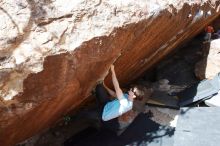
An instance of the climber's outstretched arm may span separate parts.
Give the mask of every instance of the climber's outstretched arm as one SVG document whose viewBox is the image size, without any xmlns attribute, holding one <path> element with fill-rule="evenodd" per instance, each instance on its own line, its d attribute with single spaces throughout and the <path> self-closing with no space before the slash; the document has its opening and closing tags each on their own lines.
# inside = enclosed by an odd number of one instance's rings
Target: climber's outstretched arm
<svg viewBox="0 0 220 146">
<path fill-rule="evenodd" d="M 105 85 L 104 81 L 103 80 L 103 85 L 108 92 L 111 96 L 116 97 L 117 96 L 115 92 Z"/>
<path fill-rule="evenodd" d="M 114 88 L 116 92 L 116 96 L 119 100 L 122 99 L 123 93 L 119 85 L 119 83 L 116 76 L 114 68 L 114 65 L 111 65 L 112 80 L 114 87 Z"/>
</svg>

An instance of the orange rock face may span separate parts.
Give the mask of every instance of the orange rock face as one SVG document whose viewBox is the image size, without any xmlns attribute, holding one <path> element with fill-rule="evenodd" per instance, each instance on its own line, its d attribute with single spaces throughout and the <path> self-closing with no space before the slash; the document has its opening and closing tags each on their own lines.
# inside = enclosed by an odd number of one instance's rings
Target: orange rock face
<svg viewBox="0 0 220 146">
<path fill-rule="evenodd" d="M 25 139 L 50 126 L 69 111 L 77 107 L 89 96 L 92 89 L 96 84 L 96 82 L 105 78 L 111 64 L 115 64 L 116 73 L 120 83 L 124 85 L 128 84 L 144 73 L 148 69 L 177 47 L 189 40 L 202 31 L 205 26 L 210 23 L 219 16 L 219 8 L 217 4 L 211 5 L 209 3 L 185 4 L 181 1 L 177 1 L 173 7 L 169 6 L 153 11 L 152 16 L 145 19 L 138 19 L 129 23 L 124 22 L 122 26 L 116 28 L 107 35 L 95 36 L 88 40 L 83 41 L 76 49 L 64 51 L 61 53 L 57 53 L 46 56 L 43 62 L 43 70 L 35 73 L 29 73 L 24 79 L 23 86 L 23 90 L 19 90 L 20 92 L 13 97 L 13 100 L 7 101 L 2 100 L 2 105 L 0 109 L 0 140 L 2 146 L 12 145 Z M 59 19 L 61 24 L 63 19 L 70 19 L 71 16 L 66 15 L 51 19 L 41 21 L 40 26 L 49 24 Z M 58 48 L 66 47 L 72 44 L 63 44 L 64 37 L 58 43 L 62 44 Z M 116 8 L 111 15 L 115 15 L 121 11 Z M 110 78 L 108 75 L 105 81 L 110 82 Z M 84 31 L 82 28 L 78 30 L 80 36 L 80 30 Z M 143 12 L 137 15 L 145 15 Z M 182 3 L 179 7 L 177 2 Z M 131 14 L 127 17 L 133 17 Z M 65 39 L 68 40 L 68 34 Z M 15 76 L 9 76 L 10 79 Z M 74 42 L 78 40 L 70 40 Z M 8 76 L 5 73 L 5 78 Z"/>
</svg>

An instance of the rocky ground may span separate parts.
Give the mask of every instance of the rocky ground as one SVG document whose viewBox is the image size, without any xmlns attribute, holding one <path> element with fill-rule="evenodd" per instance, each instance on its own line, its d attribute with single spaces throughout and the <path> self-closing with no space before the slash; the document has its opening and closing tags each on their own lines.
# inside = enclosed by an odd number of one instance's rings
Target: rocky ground
<svg viewBox="0 0 220 146">
<path fill-rule="evenodd" d="M 153 93 L 157 92 L 161 92 L 164 94 L 169 95 L 174 92 L 178 92 L 184 89 L 188 86 L 198 81 L 202 78 L 200 74 L 204 74 L 202 66 L 204 67 L 204 59 L 208 58 L 207 49 L 207 44 L 202 44 L 202 36 L 198 36 L 186 45 L 182 47 L 176 52 L 175 52 L 159 63 L 152 71 L 147 73 L 141 78 L 130 86 L 135 89 L 136 93 L 140 98 L 141 100 L 135 102 L 133 110 L 125 114 L 119 118 L 120 125 L 122 129 L 126 128 L 140 112 L 144 112 L 149 114 L 151 119 L 156 122 L 162 125 L 167 125 L 175 127 L 178 118 L 179 110 L 175 109 L 165 108 L 154 106 L 144 105 L 149 100 Z M 59 121 L 53 128 L 49 129 L 44 132 L 33 137 L 17 145 L 18 146 L 55 146 L 59 146 L 63 144 L 65 140 L 66 140 L 76 133 L 88 127 L 91 123 L 82 119 L 73 121 L 67 119 Z M 217 54 L 219 53 L 215 53 L 215 59 Z M 216 51 L 210 51 L 212 52 L 217 52 Z"/>
</svg>

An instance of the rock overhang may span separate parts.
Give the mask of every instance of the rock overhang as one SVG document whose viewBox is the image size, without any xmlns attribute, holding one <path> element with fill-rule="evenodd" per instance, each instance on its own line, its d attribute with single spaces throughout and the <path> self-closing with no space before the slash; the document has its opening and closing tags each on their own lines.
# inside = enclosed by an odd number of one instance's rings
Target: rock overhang
<svg viewBox="0 0 220 146">
<path fill-rule="evenodd" d="M 36 4 L 35 1 L 20 2 L 23 11 L 27 8 L 27 21 L 19 27 L 23 32 L 17 36 L 9 51 L 1 63 L 1 97 L 11 99 L 14 97 L 14 100 L 4 101 L 4 106 L 1 111 L 1 126 L 5 131 L 3 134 L 11 139 L 12 143 L 39 131 L 48 126 L 62 115 L 68 110 L 77 106 L 89 95 L 91 90 L 98 80 L 102 80 L 107 74 L 110 65 L 114 62 L 120 83 L 126 84 L 135 79 L 179 45 L 193 37 L 203 30 L 204 26 L 217 18 L 219 9 L 218 5 L 212 5 L 208 2 L 204 3 L 186 3 L 189 1 L 160 1 L 161 3 L 151 1 L 147 2 L 139 1 L 134 2 L 130 1 L 123 2 L 82 1 L 78 1 L 71 5 L 57 0 L 46 5 L 41 2 Z M 23 123 L 27 123 L 23 130 L 19 130 Z M 33 123 L 29 122 L 35 120 L 36 115 L 40 118 Z M 14 21 L 10 20 L 13 26 L 15 21 L 20 24 L 18 20 Z M 11 128 L 14 127 L 13 131 L 7 130 Z M 41 125 L 37 124 L 42 120 Z M 15 135 L 10 135 L 12 131 Z M 13 18 L 8 16 L 6 12 L 6 17 Z M 8 50 L 3 48 L 2 51 Z"/>
</svg>

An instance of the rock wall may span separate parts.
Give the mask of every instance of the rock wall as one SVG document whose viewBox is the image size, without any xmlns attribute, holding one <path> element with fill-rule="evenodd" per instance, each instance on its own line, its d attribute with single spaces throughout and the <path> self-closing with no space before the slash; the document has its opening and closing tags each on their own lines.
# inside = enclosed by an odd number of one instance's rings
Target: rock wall
<svg viewBox="0 0 220 146">
<path fill-rule="evenodd" d="M 195 74 L 197 78 L 201 80 L 206 79 L 213 79 L 220 71 L 220 39 L 216 39 L 208 43 L 204 44 L 203 49 L 203 58 L 196 64 L 195 69 Z"/>
<path fill-rule="evenodd" d="M 0 78 L 0 137 L 1 145 L 12 145 L 27 138 L 49 126 L 62 116 L 79 105 L 87 98 L 97 81 L 102 80 L 106 77 L 110 65 L 114 62 L 119 80 L 122 85 L 127 84 L 141 75 L 143 72 L 156 63 L 178 46 L 187 41 L 203 30 L 206 25 L 210 23 L 219 16 L 219 1 L 192 1 L 173 0 L 123 1 L 81 0 L 77 1 L 47 0 L 4 0 L 0 2 L 0 16 L 1 20 L 0 25 Z M 106 79 L 108 83 L 110 79 L 108 75 Z"/>
</svg>

